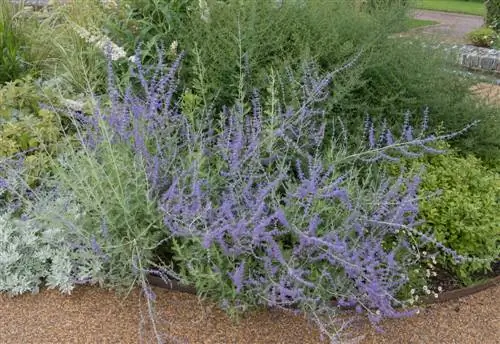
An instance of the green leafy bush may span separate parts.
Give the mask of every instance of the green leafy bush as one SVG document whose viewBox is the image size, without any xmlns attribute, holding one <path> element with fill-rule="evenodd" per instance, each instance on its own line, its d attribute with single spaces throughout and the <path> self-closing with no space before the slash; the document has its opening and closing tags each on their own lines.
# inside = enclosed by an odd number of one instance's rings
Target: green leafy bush
<svg viewBox="0 0 500 344">
<path fill-rule="evenodd" d="M 30 151 L 25 160 L 25 167 L 31 171 L 26 174 L 30 185 L 49 168 L 51 155 L 55 155 L 64 148 L 59 144 L 64 134 L 70 134 L 70 122 L 57 114 L 55 108 L 62 105 L 65 100 L 56 88 L 48 82 L 33 79 L 30 75 L 22 79 L 7 83 L 0 90 L 0 157 L 10 157 L 18 153 Z M 53 111 L 49 107 L 54 107 Z"/>
<path fill-rule="evenodd" d="M 488 25 L 498 32 L 500 32 L 500 0 L 486 0 L 485 4 L 486 6 L 487 11 L 486 18 L 486 24 Z"/>
<path fill-rule="evenodd" d="M 489 48 L 492 47 L 499 38 L 499 36 L 497 32 L 491 28 L 480 28 L 473 31 L 468 34 L 468 38 L 471 43 L 476 46 Z"/>
<path fill-rule="evenodd" d="M 311 58 L 317 60 L 320 71 L 331 71 L 362 53 L 348 73 L 338 74 L 328 102 L 328 115 L 342 117 L 349 128 L 357 128 L 363 120 L 367 112 L 374 117 L 383 116 L 393 123 L 400 122 L 400 114 L 408 109 L 429 108 L 433 115 L 432 125 L 436 127 L 443 123 L 451 130 L 458 130 L 473 120 L 481 121 L 469 134 L 453 141 L 454 147 L 490 160 L 500 159 L 500 139 L 497 134 L 500 109 L 478 104 L 469 91 L 472 81 L 452 73 L 453 64 L 440 49 L 423 48 L 419 41 L 415 42 L 388 36 L 403 29 L 406 25 L 404 13 L 406 7 L 395 2 L 394 6 L 375 6 L 374 10 L 366 11 L 355 2 L 313 0 L 305 3 L 298 1 L 285 1 L 278 4 L 273 1 L 199 1 L 147 2 L 131 1 L 114 14 L 106 25 L 111 37 L 126 48 L 131 56 L 136 52 L 137 43 L 143 43 L 139 50 L 146 55 L 143 63 L 155 58 L 154 44 L 164 44 L 164 58 L 170 59 L 179 51 L 186 51 L 180 83 L 201 100 L 205 106 L 222 105 L 247 96 L 253 92 L 247 85 L 264 90 L 270 78 L 269 71 L 273 69 L 275 79 L 285 84 L 290 72 L 301 71 L 305 60 Z M 269 97 L 269 92 L 261 92 L 261 98 Z"/>
<path fill-rule="evenodd" d="M 378 49 L 372 52 L 372 62 L 366 66 L 361 77 L 365 82 L 365 86 L 346 96 L 342 104 L 344 110 L 357 113 L 368 113 L 375 117 L 384 117 L 393 122 L 399 122 L 405 109 L 428 109 L 432 115 L 429 124 L 431 130 L 445 126 L 447 130 L 457 130 L 475 120 L 481 121 L 468 134 L 453 139 L 452 146 L 465 154 L 473 154 L 484 160 L 493 161 L 500 158 L 500 139 L 498 132 L 500 125 L 500 107 L 485 105 L 472 96 L 469 89 L 476 80 L 453 72 L 456 56 L 454 50 L 437 49 L 422 41 L 411 41 L 395 38 L 384 41 Z M 360 116 L 350 116 L 352 119 Z"/>
<path fill-rule="evenodd" d="M 27 78 L 10 82 L 0 89 L 0 129 L 1 133 L 0 138 L 1 141 L 0 156 L 10 156 L 16 153 L 29 150 L 43 145 L 47 146 L 56 142 L 60 136 L 58 120 L 54 113 L 49 110 L 40 108 L 39 102 L 44 98 L 39 92 L 42 92 L 41 88 L 37 86 L 31 76 Z"/>
<path fill-rule="evenodd" d="M 425 171 L 422 177 L 420 194 L 422 198 L 420 202 L 420 216 L 425 220 L 424 231 L 431 231 L 441 243 L 454 250 L 459 254 L 468 257 L 476 257 L 480 259 L 456 265 L 450 257 L 443 256 L 438 258 L 438 263 L 450 270 L 465 284 L 473 282 L 475 275 L 484 273 L 490 270 L 492 261 L 498 260 L 500 256 L 500 184 L 499 174 L 483 166 L 480 160 L 472 156 L 463 157 L 453 152 L 446 155 L 432 157 L 425 159 Z M 429 196 L 437 190 L 441 190 L 441 194 Z"/>
<path fill-rule="evenodd" d="M 271 68 L 284 73 L 286 64 L 297 70 L 304 59 L 314 58 L 324 70 L 332 70 L 363 49 L 369 49 L 398 25 L 404 26 L 404 19 L 400 18 L 401 11 L 382 11 L 371 14 L 361 12 L 350 2 L 321 1 L 315 0 L 304 3 L 300 1 L 285 1 L 281 3 L 266 0 L 248 1 L 209 1 L 177 0 L 170 2 L 146 2 L 144 7 L 140 1 L 127 1 L 130 9 L 124 13 L 111 17 L 108 26 L 111 36 L 124 46 L 130 54 L 135 53 L 137 44 L 142 42 L 141 53 L 147 62 L 156 59 L 155 44 L 164 44 L 170 58 L 178 51 L 186 51 L 181 81 L 205 99 L 207 94 L 216 99 L 218 105 L 233 101 L 241 88 L 247 91 L 244 85 L 249 84 L 263 90 L 267 83 L 267 73 Z M 360 86 L 353 73 L 338 79 L 339 96 L 343 87 L 351 89 L 350 83 Z M 243 85 L 239 84 L 241 73 L 247 76 Z M 198 80 L 198 72 L 203 69 L 203 80 Z"/>
</svg>

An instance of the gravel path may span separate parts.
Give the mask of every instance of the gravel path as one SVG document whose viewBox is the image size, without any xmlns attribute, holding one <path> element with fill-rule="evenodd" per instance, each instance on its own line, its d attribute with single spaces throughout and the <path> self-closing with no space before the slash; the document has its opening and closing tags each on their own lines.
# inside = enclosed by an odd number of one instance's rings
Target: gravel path
<svg viewBox="0 0 500 344">
<path fill-rule="evenodd" d="M 484 19 L 480 16 L 469 15 L 425 10 L 415 10 L 414 15 L 415 19 L 430 20 L 435 21 L 440 24 L 416 29 L 419 32 L 431 36 L 437 36 L 440 38 L 445 38 L 446 41 L 456 43 L 464 43 L 466 34 L 471 31 L 484 25 Z"/>
<path fill-rule="evenodd" d="M 494 105 L 500 106 L 500 85 L 495 85 L 488 83 L 481 83 L 474 85 L 471 89 L 472 93 L 476 95 L 488 103 Z"/>
<path fill-rule="evenodd" d="M 473 295 L 459 300 L 441 304 L 436 304 L 424 309 L 418 316 L 402 320 L 394 320 L 386 321 L 383 325 L 385 332 L 381 334 L 372 329 L 365 330 L 368 334 L 362 344 L 500 344 L 500 286 Z"/>
<path fill-rule="evenodd" d="M 145 304 L 139 305 L 138 291 L 133 291 L 129 297 L 125 298 L 98 288 L 80 287 L 70 296 L 64 296 L 55 291 L 44 291 L 38 295 L 24 295 L 13 299 L 0 294 L 0 344 L 100 343 L 139 343 L 140 310 L 145 311 Z M 226 344 L 320 344 L 317 332 L 304 319 L 280 312 L 260 312 L 246 317 L 236 324 L 231 322 L 221 311 L 208 303 L 201 303 L 192 295 L 155 289 L 157 296 L 157 308 L 160 330 L 176 335 L 183 343 Z M 383 324 L 385 334 L 380 334 L 366 325 L 361 325 L 354 335 L 366 335 L 361 344 L 497 344 L 500 337 L 500 285 L 461 300 L 432 306 L 423 310 L 421 314 L 412 318 L 388 321 Z M 144 343 L 152 343 L 151 326 L 145 326 Z"/>
</svg>

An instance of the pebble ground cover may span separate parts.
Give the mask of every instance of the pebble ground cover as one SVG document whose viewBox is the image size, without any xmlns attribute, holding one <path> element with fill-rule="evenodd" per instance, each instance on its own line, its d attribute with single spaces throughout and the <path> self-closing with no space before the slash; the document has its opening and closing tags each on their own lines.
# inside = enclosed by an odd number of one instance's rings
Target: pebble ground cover
<svg viewBox="0 0 500 344">
<path fill-rule="evenodd" d="M 498 260 L 500 235 L 500 167 L 499 108 L 478 102 L 470 93 L 471 80 L 449 72 L 448 59 L 418 44 L 388 37 L 406 27 L 406 1 L 343 2 L 321 1 L 204 1 L 178 0 L 76 1 L 35 11 L 2 1 L 0 88 L 0 290 L 13 296 L 47 287 L 70 293 L 78 284 L 96 284 L 122 291 L 137 285 L 143 292 L 153 329 L 156 319 L 154 309 L 155 296 L 146 279 L 149 273 L 195 286 L 200 297 L 208 297 L 235 318 L 255 308 L 283 308 L 305 314 L 331 342 L 339 340 L 340 308 L 350 307 L 376 324 L 388 317 L 412 316 L 421 296 L 438 295 L 444 288 L 432 282 L 443 269 L 460 283 L 469 285 L 489 271 Z M 158 332 L 156 338 L 161 343 L 168 334 Z"/>
</svg>

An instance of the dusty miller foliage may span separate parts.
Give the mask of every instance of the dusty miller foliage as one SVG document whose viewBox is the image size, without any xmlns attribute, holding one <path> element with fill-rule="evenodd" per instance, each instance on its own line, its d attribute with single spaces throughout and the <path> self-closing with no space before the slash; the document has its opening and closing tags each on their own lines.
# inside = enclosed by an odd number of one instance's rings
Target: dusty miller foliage
<svg viewBox="0 0 500 344">
<path fill-rule="evenodd" d="M 25 210 L 25 214 L 19 217 L 12 208 L 5 208 L 0 217 L 0 292 L 6 292 L 11 296 L 19 295 L 26 292 L 37 293 L 42 286 L 59 290 L 63 293 L 71 293 L 76 284 L 81 284 L 102 282 L 104 278 L 102 268 L 102 258 L 91 249 L 82 233 L 81 228 L 76 228 L 81 212 L 71 198 L 51 191 L 38 192 L 39 199 Z M 71 223 L 72 231 L 68 225 L 63 225 L 64 222 Z"/>
</svg>

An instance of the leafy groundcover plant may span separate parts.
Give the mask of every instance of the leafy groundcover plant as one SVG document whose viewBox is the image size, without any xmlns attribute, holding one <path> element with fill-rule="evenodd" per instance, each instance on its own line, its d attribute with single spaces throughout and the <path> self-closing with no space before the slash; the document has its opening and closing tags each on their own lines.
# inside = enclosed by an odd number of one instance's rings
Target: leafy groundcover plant
<svg viewBox="0 0 500 344">
<path fill-rule="evenodd" d="M 423 226 L 434 233 L 439 241 L 462 255 L 474 256 L 481 259 L 457 265 L 452 258 L 444 256 L 437 258 L 439 264 L 452 272 L 464 284 L 472 284 L 476 276 L 480 277 L 492 269 L 492 265 L 500 255 L 500 214 L 498 210 L 500 203 L 500 176 L 493 170 L 489 169 L 482 164 L 480 160 L 472 156 L 463 157 L 452 151 L 448 154 L 424 158 L 426 169 L 422 177 L 420 192 L 422 199 L 420 203 L 420 216 L 427 221 Z M 429 193 L 434 193 L 439 190 L 438 194 L 431 197 L 427 197 Z M 414 160 L 411 165 L 415 166 L 420 161 Z"/>
<path fill-rule="evenodd" d="M 358 149 L 351 148 L 343 122 L 327 119 L 323 106 L 328 97 L 328 86 L 337 74 L 346 72 L 355 61 L 321 77 L 309 64 L 300 79 L 288 81 L 298 86 L 297 92 L 283 96 L 277 80 L 269 84 L 269 96 L 261 99 L 257 90 L 249 94 L 241 91 L 233 104 L 217 114 L 197 104 L 187 91 L 179 97 L 176 75 L 182 56 L 166 68 L 160 55 L 160 62 L 152 69 L 144 68 L 138 59 L 131 73 L 141 87 L 140 93 L 129 87 L 122 96 L 117 92 L 111 67 L 109 71 L 109 106 L 98 107 L 93 116 L 86 117 L 77 112 L 72 114 L 80 142 L 54 162 L 54 175 L 47 177 L 44 187 L 57 186 L 57 191 L 69 195 L 78 207 L 77 221 L 61 221 L 59 216 L 49 216 L 51 221 L 82 237 L 82 245 L 102 263 L 89 281 L 97 281 L 104 273 L 104 282 L 113 285 L 140 282 L 150 305 L 155 299 L 146 281 L 145 274 L 150 272 L 196 285 L 199 294 L 215 300 L 232 315 L 256 307 L 279 307 L 301 311 L 317 323 L 322 333 L 336 340 L 335 329 L 341 325 L 335 316 L 339 306 L 352 306 L 376 323 L 385 317 L 407 316 L 413 312 L 396 309 L 406 302 L 397 297 L 399 290 L 410 282 L 408 270 L 418 262 L 419 246 L 432 243 L 458 261 L 467 260 L 437 242 L 432 235 L 419 229 L 417 192 L 420 177 L 372 175 L 375 166 L 382 161 L 399 162 L 401 157 L 415 157 L 427 153 L 439 153 L 430 143 L 459 135 L 425 136 L 426 118 L 421 132 L 411 128 L 408 115 L 399 136 L 382 124 L 380 130 L 368 118 L 365 124 L 366 143 Z M 38 192 L 11 182 L 6 178 L 1 184 L 19 204 L 43 202 Z M 16 210 L 31 218 L 41 218 L 27 206 Z M 77 267 L 70 275 L 74 284 L 79 280 Z M 391 238 L 391 246 L 381 244 Z M 67 214 L 63 207 L 56 213 Z"/>
</svg>

